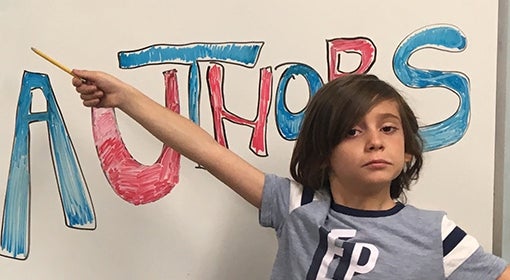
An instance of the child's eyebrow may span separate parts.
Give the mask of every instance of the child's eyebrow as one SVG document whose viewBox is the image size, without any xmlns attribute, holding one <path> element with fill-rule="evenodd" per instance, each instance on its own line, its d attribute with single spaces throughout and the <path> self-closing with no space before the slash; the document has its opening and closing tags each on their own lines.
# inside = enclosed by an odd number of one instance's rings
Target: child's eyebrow
<svg viewBox="0 0 510 280">
<path fill-rule="evenodd" d="M 378 116 L 382 119 L 395 119 L 399 121 L 401 121 L 401 118 L 397 115 L 390 113 L 382 113 Z"/>
</svg>

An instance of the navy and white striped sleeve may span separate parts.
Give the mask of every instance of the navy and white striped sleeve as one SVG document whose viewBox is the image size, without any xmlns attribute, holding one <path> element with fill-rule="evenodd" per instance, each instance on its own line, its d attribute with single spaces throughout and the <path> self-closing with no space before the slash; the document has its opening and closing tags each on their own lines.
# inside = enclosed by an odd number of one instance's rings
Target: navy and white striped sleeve
<svg viewBox="0 0 510 280">
<path fill-rule="evenodd" d="M 319 199 L 319 193 L 309 188 L 305 188 L 300 184 L 294 181 L 290 181 L 290 192 L 289 205 L 289 209 L 288 213 L 290 213 L 297 208 Z"/>
<path fill-rule="evenodd" d="M 500 258 L 488 253 L 484 252 L 482 248 L 474 237 L 467 234 L 452 221 L 448 219 L 445 214 L 442 220 L 441 232 L 443 249 L 443 259 L 445 278 L 451 280 L 460 279 L 482 279 L 486 280 L 495 279 L 503 272 L 506 267 L 506 262 Z"/>
<path fill-rule="evenodd" d="M 266 174 L 265 179 L 261 207 L 259 213 L 259 222 L 262 226 L 275 228 L 277 231 L 291 212 L 303 205 L 307 204 L 315 200 L 323 199 L 321 193 L 312 190 L 308 188 L 304 188 L 301 184 L 287 178 L 280 177 L 272 174 Z"/>
</svg>

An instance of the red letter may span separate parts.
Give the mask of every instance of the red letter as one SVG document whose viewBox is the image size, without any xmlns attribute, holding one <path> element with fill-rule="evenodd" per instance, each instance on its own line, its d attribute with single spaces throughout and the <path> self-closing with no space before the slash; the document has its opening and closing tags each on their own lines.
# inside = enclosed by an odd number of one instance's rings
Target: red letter
<svg viewBox="0 0 510 280">
<path fill-rule="evenodd" d="M 162 153 L 156 162 L 150 166 L 143 165 L 136 161 L 125 147 L 120 134 L 113 109 L 93 108 L 92 113 L 94 139 L 100 162 L 104 172 L 108 180 L 115 191 L 121 198 L 135 205 L 143 204 L 156 201 L 170 192 L 177 183 L 179 179 L 180 159 L 180 154 L 166 146 L 163 147 Z M 178 89 L 175 69 L 164 73 L 166 90 L 165 94 L 166 102 L 166 107 L 175 112 L 179 113 L 180 109 L 178 97 Z"/>
<path fill-rule="evenodd" d="M 256 118 L 252 121 L 241 118 L 228 111 L 224 106 L 223 79 L 223 66 L 216 64 L 208 68 L 207 76 L 209 87 L 209 91 L 213 117 L 215 138 L 223 146 L 228 147 L 223 124 L 224 119 L 230 120 L 231 122 L 252 127 L 253 130 L 250 145 L 250 150 L 260 156 L 267 156 L 266 141 L 267 119 L 271 99 L 272 77 L 271 67 L 260 69 L 259 97 L 259 101 L 257 114 Z"/>
<path fill-rule="evenodd" d="M 329 40 L 327 40 L 328 48 L 328 60 L 329 74 L 328 79 L 330 81 L 340 76 L 347 74 L 339 69 L 340 59 L 340 52 L 353 53 L 357 53 L 361 56 L 360 63 L 356 70 L 352 71 L 352 73 L 359 73 L 359 74 L 368 72 L 375 61 L 376 54 L 376 50 L 375 46 L 370 39 L 361 37 L 357 38 L 344 38 Z"/>
</svg>

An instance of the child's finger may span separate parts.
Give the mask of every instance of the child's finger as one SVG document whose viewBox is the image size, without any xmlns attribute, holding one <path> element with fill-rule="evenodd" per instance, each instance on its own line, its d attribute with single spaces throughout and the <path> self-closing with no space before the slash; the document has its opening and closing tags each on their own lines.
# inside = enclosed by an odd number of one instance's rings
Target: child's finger
<svg viewBox="0 0 510 280">
<path fill-rule="evenodd" d="M 84 100 L 83 103 L 84 106 L 89 107 L 96 107 L 101 101 L 101 99 L 96 98 L 94 99 L 88 100 Z"/>
<path fill-rule="evenodd" d="M 96 91 L 94 92 L 88 93 L 84 93 L 80 95 L 80 97 L 82 100 L 86 100 L 101 99 L 104 95 L 105 94 L 101 91 Z"/>
<path fill-rule="evenodd" d="M 72 82 L 73 86 L 78 87 L 83 84 L 83 80 L 77 77 L 74 77 L 72 80 Z"/>
<path fill-rule="evenodd" d="M 77 87 L 76 88 L 77 91 L 81 94 L 93 94 L 96 92 L 100 91 L 96 86 L 92 84 L 87 84 L 83 83 Z"/>
<path fill-rule="evenodd" d="M 83 80 L 88 81 L 94 81 L 94 75 L 93 71 L 82 70 L 74 69 L 73 68 L 72 72 L 75 76 L 83 81 Z"/>
</svg>

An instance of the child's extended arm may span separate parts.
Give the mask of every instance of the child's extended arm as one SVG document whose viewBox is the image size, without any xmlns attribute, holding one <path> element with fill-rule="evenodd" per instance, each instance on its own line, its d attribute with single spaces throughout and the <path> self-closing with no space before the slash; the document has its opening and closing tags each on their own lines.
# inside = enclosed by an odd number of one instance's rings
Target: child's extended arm
<svg viewBox="0 0 510 280">
<path fill-rule="evenodd" d="M 72 70 L 78 78 L 73 78 L 73 84 L 79 92 L 85 106 L 90 107 L 117 107 L 139 123 L 152 134 L 167 145 L 183 155 L 199 164 L 253 205 L 260 208 L 264 178 L 264 174 L 259 170 L 229 150 L 219 144 L 204 130 L 189 120 L 157 103 L 138 90 L 108 74 L 101 72 L 78 70 Z"/>
</svg>

